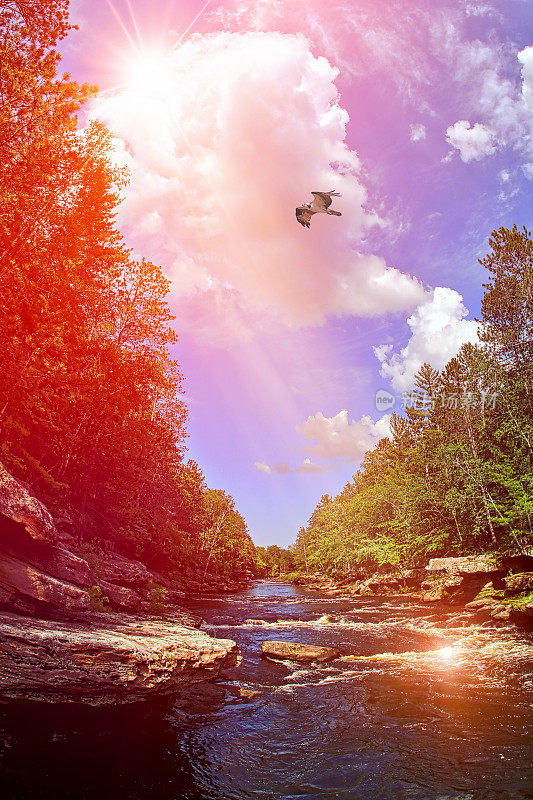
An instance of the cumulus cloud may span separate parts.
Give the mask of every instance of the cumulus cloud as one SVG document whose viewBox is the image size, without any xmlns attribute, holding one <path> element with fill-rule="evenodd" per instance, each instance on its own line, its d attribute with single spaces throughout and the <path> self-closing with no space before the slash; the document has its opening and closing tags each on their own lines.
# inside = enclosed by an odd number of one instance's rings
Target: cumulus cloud
<svg viewBox="0 0 533 800">
<path fill-rule="evenodd" d="M 465 39 L 461 19 L 453 11 L 446 11 L 436 15 L 430 30 L 431 48 L 442 62 L 447 65 L 456 84 L 458 96 L 461 100 L 469 117 L 479 120 L 472 128 L 464 118 L 447 129 L 447 139 L 459 150 L 464 161 L 478 160 L 504 147 L 512 147 L 530 162 L 533 151 L 533 117 L 526 101 L 530 60 L 529 47 L 518 54 L 493 38 L 486 42 Z M 515 71 L 517 56 L 522 65 L 522 87 L 509 75 Z"/>
<path fill-rule="evenodd" d="M 407 344 L 399 353 L 395 352 L 392 345 L 384 344 L 374 348 L 374 352 L 381 364 L 380 374 L 391 381 L 393 387 L 401 392 L 413 387 L 415 376 L 423 363 L 427 362 L 437 369 L 442 369 L 451 358 L 455 356 L 462 346 L 468 342 L 474 343 L 478 341 L 479 323 L 465 319 L 469 311 L 464 305 L 462 296 L 452 288 L 436 287 L 430 299 L 421 305 L 407 321 L 411 331 L 411 336 Z"/>
<path fill-rule="evenodd" d="M 472 127 L 469 121 L 465 120 L 460 120 L 448 127 L 446 134 L 446 139 L 452 146 L 458 150 L 462 161 L 466 163 L 473 160 L 479 160 L 489 155 L 492 155 L 496 150 L 494 133 L 481 123 L 475 123 Z"/>
<path fill-rule="evenodd" d="M 129 167 L 132 178 L 119 211 L 119 223 L 136 249 L 166 266 L 174 296 L 191 297 L 230 291 L 238 296 L 239 303 L 254 314 L 271 313 L 295 326 L 325 321 L 328 315 L 371 315 L 414 308 L 425 294 L 418 281 L 388 266 L 382 258 L 357 251 L 357 243 L 380 219 L 367 208 L 367 193 L 361 179 L 358 155 L 345 144 L 348 115 L 340 103 L 335 81 L 338 71 L 325 58 L 312 55 L 310 43 L 301 35 L 253 32 L 239 33 L 222 32 L 193 36 L 170 54 L 142 59 L 122 88 L 101 95 L 93 102 L 90 114 L 103 120 L 115 134 L 117 160 Z M 335 189 L 343 193 L 336 206 L 344 213 L 340 218 L 315 217 L 310 231 L 299 228 L 294 217 L 294 207 L 310 199 L 309 190 Z"/>
<path fill-rule="evenodd" d="M 297 430 L 302 436 L 315 443 L 307 449 L 313 454 L 329 459 L 341 458 L 350 461 L 357 461 L 372 447 L 381 439 L 389 435 L 390 415 L 385 415 L 375 422 L 367 414 L 357 421 L 349 421 L 347 410 L 341 410 L 338 414 L 332 417 L 325 417 L 320 411 L 308 418 Z"/>
<path fill-rule="evenodd" d="M 452 78 L 457 99 L 465 106 L 464 114 L 475 118 L 495 135 L 495 148 L 510 146 L 526 154 L 528 162 L 533 148 L 533 124 L 519 86 L 511 76 L 516 55 L 506 43 L 497 40 L 494 31 L 487 41 L 467 38 L 469 18 L 491 17 L 503 23 L 503 15 L 491 3 L 483 2 L 440 3 L 428 4 L 422 0 L 401 4 L 401 13 L 391 13 L 391 3 L 372 0 L 332 0 L 325 5 L 322 0 L 229 0 L 224 10 L 217 11 L 217 17 L 225 25 L 239 29 L 301 31 L 316 44 L 317 48 L 341 68 L 343 75 L 363 76 L 379 73 L 397 89 L 405 100 L 424 113 L 434 113 L 428 101 L 431 90 L 438 82 Z"/>
<path fill-rule="evenodd" d="M 522 95 L 525 102 L 528 107 L 533 111 L 533 46 L 528 46 L 518 53 L 518 59 L 522 66 Z"/>
<path fill-rule="evenodd" d="M 425 139 L 427 134 L 426 127 L 421 123 L 410 124 L 410 140 L 415 143 Z"/>
</svg>

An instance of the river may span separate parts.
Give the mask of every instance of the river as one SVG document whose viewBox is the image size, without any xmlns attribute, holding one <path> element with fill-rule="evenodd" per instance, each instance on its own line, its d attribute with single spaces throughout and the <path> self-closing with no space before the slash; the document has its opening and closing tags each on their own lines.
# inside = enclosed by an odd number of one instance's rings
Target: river
<svg viewBox="0 0 533 800">
<path fill-rule="evenodd" d="M 261 693 L 249 704 L 231 698 L 195 713 L 174 708 L 164 721 L 136 719 L 121 725 L 36 725 L 34 731 L 4 737 L 1 765 L 5 799 L 24 800 L 43 798 L 86 800 L 233 800 L 278 798 L 308 800 L 522 800 L 533 797 L 532 750 L 531 732 L 533 689 L 531 666 L 533 636 L 508 625 L 475 622 L 459 611 L 442 611 L 408 598 L 332 598 L 280 583 L 263 581 L 235 595 L 188 602 L 188 608 L 205 618 L 207 630 L 218 637 L 236 639 L 244 656 L 240 669 L 231 671 L 227 680 Z M 342 658 L 319 666 L 272 663 L 261 658 L 261 642 L 270 639 L 335 646 Z"/>
</svg>

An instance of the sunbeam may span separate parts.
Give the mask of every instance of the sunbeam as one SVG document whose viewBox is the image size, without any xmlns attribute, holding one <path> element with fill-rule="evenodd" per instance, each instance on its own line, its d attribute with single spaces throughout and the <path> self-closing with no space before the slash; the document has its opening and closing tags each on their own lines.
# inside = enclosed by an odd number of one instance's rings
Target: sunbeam
<svg viewBox="0 0 533 800">
<path fill-rule="evenodd" d="M 128 40 L 134 49 L 134 50 L 138 51 L 138 48 L 134 40 L 131 36 L 119 13 L 115 7 L 111 0 L 106 0 L 114 16 Z"/>
<path fill-rule="evenodd" d="M 177 49 L 187 34 L 193 26 L 202 15 L 213 0 L 207 0 L 204 5 L 198 13 L 194 18 L 186 29 L 182 34 L 174 46 L 174 49 Z"/>
</svg>

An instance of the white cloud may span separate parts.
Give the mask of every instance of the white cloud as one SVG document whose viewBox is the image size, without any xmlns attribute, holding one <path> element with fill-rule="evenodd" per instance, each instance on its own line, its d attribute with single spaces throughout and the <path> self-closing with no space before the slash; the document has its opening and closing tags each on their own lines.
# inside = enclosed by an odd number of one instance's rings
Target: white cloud
<svg viewBox="0 0 533 800">
<path fill-rule="evenodd" d="M 296 429 L 303 437 L 315 443 L 307 449 L 313 454 L 329 459 L 341 458 L 350 461 L 358 461 L 364 453 L 376 444 L 379 439 L 389 435 L 390 415 L 385 415 L 375 422 L 367 414 L 357 421 L 348 421 L 348 410 L 341 410 L 338 414 L 330 418 L 326 417 L 320 412 L 308 417 L 306 421 Z"/>
<path fill-rule="evenodd" d="M 513 148 L 529 162 L 533 153 L 533 117 L 525 99 L 529 83 L 530 47 L 519 53 L 513 52 L 509 46 L 491 37 L 487 42 L 465 39 L 463 31 L 464 24 L 455 12 L 448 10 L 436 15 L 430 30 L 431 49 L 448 69 L 457 86 L 457 97 L 464 107 L 466 116 L 480 120 L 472 127 L 464 118 L 446 131 L 457 141 L 450 142 L 459 150 L 464 161 L 478 160 L 504 147 Z M 524 67 L 522 71 L 523 85 L 519 85 L 512 75 L 516 70 L 517 55 Z"/>
<path fill-rule="evenodd" d="M 267 464 L 263 462 L 254 462 L 254 466 L 257 470 L 266 474 L 272 474 L 272 470 L 270 466 Z"/>
<path fill-rule="evenodd" d="M 380 374 L 391 381 L 393 387 L 401 392 L 413 387 L 415 376 L 423 363 L 427 362 L 437 369 L 442 369 L 450 359 L 454 357 L 463 345 L 468 342 L 474 343 L 478 342 L 479 323 L 465 319 L 469 311 L 463 304 L 461 295 L 453 289 L 438 286 L 433 292 L 432 297 L 422 304 L 407 321 L 411 331 L 411 336 L 406 346 L 399 353 L 395 353 L 392 345 L 383 344 L 374 348 L 374 352 L 381 364 Z"/>
<path fill-rule="evenodd" d="M 339 71 L 324 58 L 313 55 L 310 44 L 302 35 L 256 32 L 236 33 L 220 32 L 194 36 L 165 56 L 152 56 L 131 65 L 122 88 L 99 95 L 92 104 L 90 114 L 103 120 L 116 136 L 116 158 L 131 170 L 131 181 L 119 210 L 119 224 L 136 250 L 166 267 L 174 298 L 203 298 L 209 315 L 214 295 L 231 292 L 235 305 L 252 314 L 254 321 L 262 315 L 276 316 L 293 326 L 324 322 L 328 315 L 372 315 L 415 308 L 425 293 L 418 281 L 388 266 L 382 258 L 358 252 L 358 243 L 380 218 L 367 208 L 367 192 L 361 180 L 359 156 L 344 142 L 349 115 L 340 104 L 335 81 Z M 336 189 L 343 195 L 335 202 L 343 217 L 315 217 L 310 230 L 303 230 L 295 220 L 294 207 L 311 198 L 309 191 Z"/>
<path fill-rule="evenodd" d="M 415 143 L 422 140 L 426 139 L 427 132 L 425 126 L 421 123 L 415 123 L 410 125 L 410 140 Z"/>
<path fill-rule="evenodd" d="M 517 57 L 522 66 L 522 95 L 525 102 L 528 107 L 533 110 L 533 46 L 528 46 L 518 53 Z"/>
<path fill-rule="evenodd" d="M 496 150 L 494 133 L 481 123 L 475 123 L 472 127 L 469 121 L 465 120 L 459 120 L 448 128 L 446 132 L 446 138 L 449 143 L 459 151 L 462 161 L 466 163 L 473 160 L 479 160 L 489 155 L 492 155 Z"/>
</svg>

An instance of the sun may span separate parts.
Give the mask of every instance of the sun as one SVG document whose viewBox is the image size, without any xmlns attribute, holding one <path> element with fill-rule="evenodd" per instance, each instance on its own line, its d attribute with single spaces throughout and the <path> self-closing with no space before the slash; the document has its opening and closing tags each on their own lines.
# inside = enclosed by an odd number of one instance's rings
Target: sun
<svg viewBox="0 0 533 800">
<path fill-rule="evenodd" d="M 124 83 L 128 88 L 134 91 L 157 96 L 168 95 L 172 89 L 173 79 L 172 51 L 160 48 L 138 52 L 124 60 L 121 72 Z"/>
</svg>

